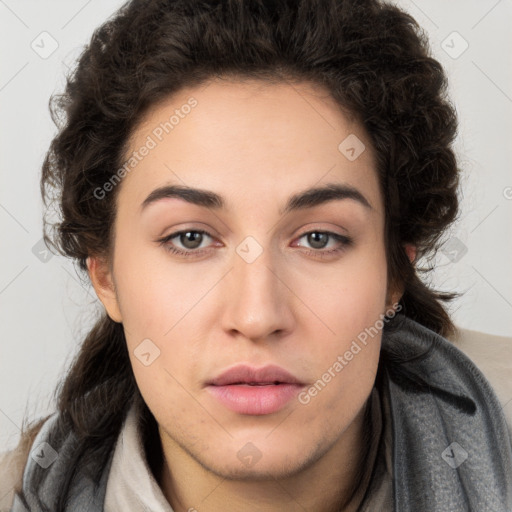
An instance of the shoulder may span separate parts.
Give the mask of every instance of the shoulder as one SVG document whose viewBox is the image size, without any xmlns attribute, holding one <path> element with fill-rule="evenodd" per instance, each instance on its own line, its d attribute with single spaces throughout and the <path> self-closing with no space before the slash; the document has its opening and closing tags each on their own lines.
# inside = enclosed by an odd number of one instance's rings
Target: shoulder
<svg viewBox="0 0 512 512">
<path fill-rule="evenodd" d="M 492 335 L 459 327 L 456 333 L 448 339 L 470 359 L 475 364 L 488 380 L 495 392 L 501 404 L 510 434 L 512 439 L 512 337 Z"/>
<path fill-rule="evenodd" d="M 30 446 L 20 441 L 17 447 L 9 451 L 0 453 L 0 510 L 7 510 L 11 507 L 15 493 L 21 490 L 24 467 L 28 457 Z"/>
<path fill-rule="evenodd" d="M 31 447 L 37 435 L 48 417 L 45 417 L 30 427 L 22 434 L 16 447 L 8 451 L 0 452 L 0 510 L 10 510 L 15 494 L 21 491 L 24 470 L 27 462 Z"/>
</svg>

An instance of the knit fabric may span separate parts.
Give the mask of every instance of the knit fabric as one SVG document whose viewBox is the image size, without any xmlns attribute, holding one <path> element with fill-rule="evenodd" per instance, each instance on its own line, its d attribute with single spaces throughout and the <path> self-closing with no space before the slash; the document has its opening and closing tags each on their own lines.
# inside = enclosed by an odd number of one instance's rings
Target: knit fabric
<svg viewBox="0 0 512 512">
<path fill-rule="evenodd" d="M 512 444 L 504 413 L 497 397 L 485 376 L 466 355 L 452 343 L 407 317 L 397 314 L 398 330 L 383 332 L 381 357 L 382 379 L 379 395 L 382 417 L 382 434 L 372 478 L 361 508 L 363 512 L 378 510 L 402 512 L 456 512 L 479 511 L 512 512 Z M 127 418 L 116 444 L 108 448 L 112 453 L 96 486 L 92 480 L 86 464 L 79 465 L 68 496 L 66 512 L 101 512 L 106 505 L 107 510 L 139 510 L 172 511 L 148 468 L 142 449 L 136 415 Z M 54 510 L 62 482 L 76 453 L 76 440 L 72 432 L 57 438 L 52 432 L 57 419 L 56 413 L 45 424 L 34 441 L 23 476 L 24 498 L 15 497 L 11 512 Z M 49 467 L 43 468 L 36 462 L 43 443 L 49 439 L 58 456 Z M 133 500 L 122 504 L 115 488 L 129 490 L 126 478 L 137 477 L 137 487 L 131 486 Z M 42 485 L 36 486 L 33 478 L 45 471 Z M 125 471 L 124 464 L 132 455 L 134 467 Z"/>
</svg>

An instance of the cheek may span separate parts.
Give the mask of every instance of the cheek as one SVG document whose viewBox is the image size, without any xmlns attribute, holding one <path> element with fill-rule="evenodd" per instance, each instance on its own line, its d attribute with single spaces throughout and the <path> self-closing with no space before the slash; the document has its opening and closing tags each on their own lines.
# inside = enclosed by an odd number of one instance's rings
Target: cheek
<svg viewBox="0 0 512 512">
<path fill-rule="evenodd" d="M 317 407 L 335 412 L 331 418 L 352 417 L 367 397 L 373 385 L 379 361 L 382 329 L 384 324 L 382 319 L 386 308 L 387 273 L 385 256 L 383 249 L 359 253 L 328 280 L 323 280 L 308 297 L 308 305 L 316 314 L 316 318 L 302 324 L 307 332 L 306 339 L 315 339 L 316 343 L 307 346 L 308 359 L 315 362 L 315 379 L 317 384 L 310 401 Z"/>
<path fill-rule="evenodd" d="M 186 374 L 181 374 L 178 368 L 168 367 L 164 358 L 164 351 L 161 356 L 149 367 L 143 367 L 135 357 L 131 359 L 137 386 L 145 402 L 160 425 L 164 425 L 172 430 L 173 435 L 183 439 L 187 439 L 195 444 L 202 450 L 207 449 L 207 439 L 202 435 L 198 434 L 198 426 L 207 424 L 220 437 L 223 433 L 215 431 L 216 424 L 211 422 L 206 411 L 201 404 L 189 391 L 190 382 L 186 380 L 186 375 L 194 374 L 193 361 L 181 361 L 180 367 L 186 370 Z M 182 356 L 174 354 L 177 358 Z"/>
<path fill-rule="evenodd" d="M 115 264 L 116 283 L 128 346 L 136 379 L 142 394 L 150 400 L 169 400 L 173 389 L 177 389 L 182 378 L 190 382 L 198 361 L 205 355 L 200 346 L 207 334 L 200 326 L 213 326 L 216 318 L 204 310 L 209 301 L 203 301 L 196 307 L 206 293 L 218 280 L 217 273 L 201 280 L 197 287 L 190 286 L 190 279 L 185 279 L 181 265 L 164 264 L 165 260 L 156 250 L 130 246 L 130 240 L 118 239 Z M 301 271 L 286 277 L 294 286 L 294 294 L 301 300 L 295 304 L 290 296 L 290 308 L 293 304 L 297 333 L 298 352 L 303 354 L 305 367 L 314 367 L 315 377 L 320 377 L 342 356 L 351 349 L 352 342 L 362 337 L 376 322 L 385 309 L 386 285 L 386 264 L 383 245 L 379 243 L 360 248 L 347 256 L 340 265 L 328 265 L 316 266 L 314 274 Z M 329 388 L 338 390 L 342 387 L 350 390 L 354 399 L 362 392 L 356 389 L 358 385 L 365 391 L 375 373 L 380 349 L 380 336 L 367 337 L 367 343 L 336 376 Z M 133 354 L 144 339 L 153 340 L 160 351 L 159 357 L 148 368 Z M 330 393 L 323 393 L 326 400 Z"/>
<path fill-rule="evenodd" d="M 194 311 L 193 306 L 197 301 L 197 297 L 180 277 L 179 267 L 169 265 L 163 268 L 160 260 L 156 261 L 150 251 L 132 249 L 123 253 L 121 243 L 117 248 L 119 256 L 115 261 L 116 287 L 130 359 L 137 385 L 150 409 L 155 413 L 159 404 L 168 404 L 178 415 L 186 398 L 181 396 L 182 392 L 179 384 L 184 382 L 184 375 L 196 375 L 194 370 L 198 355 L 193 353 L 195 344 L 190 342 L 195 333 L 189 331 L 185 341 L 183 330 L 189 320 L 189 314 Z"/>
<path fill-rule="evenodd" d="M 325 333 L 328 344 L 332 350 L 338 350 L 342 348 L 361 332 L 373 325 L 386 308 L 387 282 L 387 269 L 384 248 L 379 244 L 372 244 L 362 250 L 354 251 L 337 267 L 318 280 L 318 276 L 313 280 L 302 280 L 300 293 L 307 298 L 307 304 L 316 315 L 315 325 Z"/>
<path fill-rule="evenodd" d="M 116 249 L 115 268 L 117 295 L 125 329 L 134 339 L 154 336 L 160 338 L 170 331 L 179 320 L 192 306 L 197 299 L 190 289 L 190 284 L 182 278 L 182 268 L 178 265 L 172 265 L 166 259 L 163 247 L 156 249 L 133 235 L 133 240 L 140 240 L 136 246 L 131 243 L 120 235 L 116 243 Z"/>
</svg>

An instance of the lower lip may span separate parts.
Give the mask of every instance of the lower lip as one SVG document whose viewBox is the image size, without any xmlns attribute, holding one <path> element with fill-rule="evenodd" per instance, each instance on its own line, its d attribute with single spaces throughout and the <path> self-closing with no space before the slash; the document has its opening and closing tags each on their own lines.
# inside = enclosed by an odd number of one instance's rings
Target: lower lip
<svg viewBox="0 0 512 512">
<path fill-rule="evenodd" d="M 284 407 L 287 403 L 295 397 L 303 386 L 294 384 L 263 385 L 259 385 L 237 384 L 239 385 L 229 385 L 217 386 L 211 385 L 206 388 L 213 396 L 231 410 L 241 414 L 254 415 L 261 415 L 270 414 L 278 411 Z"/>
</svg>

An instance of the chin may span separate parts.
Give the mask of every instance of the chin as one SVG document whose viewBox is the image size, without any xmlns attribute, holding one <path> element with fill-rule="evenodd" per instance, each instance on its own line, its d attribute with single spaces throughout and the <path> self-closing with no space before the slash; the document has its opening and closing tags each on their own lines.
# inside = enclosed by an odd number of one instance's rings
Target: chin
<svg viewBox="0 0 512 512">
<path fill-rule="evenodd" d="M 292 477 L 307 469 L 320 459 L 326 450 L 315 450 L 307 452 L 302 444 L 302 449 L 294 453 L 290 453 L 289 447 L 281 445 L 282 453 L 276 452 L 277 448 L 268 443 L 260 450 L 252 442 L 247 442 L 240 448 L 222 449 L 222 455 L 212 460 L 208 460 L 191 454 L 205 469 L 224 479 L 236 481 L 267 481 Z M 235 457 L 227 459 L 225 453 L 232 450 L 236 453 Z M 297 449 L 297 444 L 293 444 L 293 448 Z"/>
<path fill-rule="evenodd" d="M 257 463 L 252 467 L 245 467 L 240 464 L 223 465 L 219 467 L 211 466 L 205 468 L 220 477 L 230 481 L 253 482 L 273 481 L 291 477 L 299 473 L 309 465 L 304 462 L 288 460 L 280 465 L 276 463 L 264 464 Z"/>
</svg>

